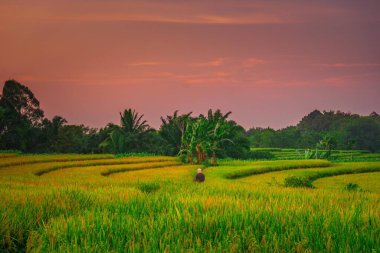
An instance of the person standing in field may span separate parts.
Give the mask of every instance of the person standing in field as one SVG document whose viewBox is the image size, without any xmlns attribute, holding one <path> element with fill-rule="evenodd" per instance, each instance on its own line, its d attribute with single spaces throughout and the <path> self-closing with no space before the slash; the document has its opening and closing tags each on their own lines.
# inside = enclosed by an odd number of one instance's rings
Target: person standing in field
<svg viewBox="0 0 380 253">
<path fill-rule="evenodd" d="M 198 182 L 204 182 L 205 180 L 205 176 L 202 172 L 202 169 L 200 168 L 198 168 L 196 178 L 195 176 L 195 181 Z"/>
</svg>

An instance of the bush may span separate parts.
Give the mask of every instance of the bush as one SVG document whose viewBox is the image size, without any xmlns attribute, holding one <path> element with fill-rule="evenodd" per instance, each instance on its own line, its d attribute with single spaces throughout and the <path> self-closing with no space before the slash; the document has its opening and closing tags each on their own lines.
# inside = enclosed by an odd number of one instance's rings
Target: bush
<svg viewBox="0 0 380 253">
<path fill-rule="evenodd" d="M 354 183 L 349 183 L 345 186 L 345 190 L 352 191 L 359 191 L 360 189 L 359 185 Z"/>
<path fill-rule="evenodd" d="M 292 176 L 285 178 L 284 184 L 285 182 L 285 186 L 290 187 L 303 187 L 314 188 L 313 184 L 312 186 L 312 182 L 309 178 L 305 177 L 301 177 Z"/>
<path fill-rule="evenodd" d="M 138 186 L 137 186 L 139 190 L 145 193 L 151 193 L 155 192 L 160 189 L 160 184 L 157 182 L 141 182 L 143 183 L 138 183 Z"/>
<path fill-rule="evenodd" d="M 214 165 L 213 165 L 209 162 L 211 161 L 207 159 L 203 161 L 202 164 L 204 168 L 205 168 L 212 166 L 216 166 Z"/>
</svg>

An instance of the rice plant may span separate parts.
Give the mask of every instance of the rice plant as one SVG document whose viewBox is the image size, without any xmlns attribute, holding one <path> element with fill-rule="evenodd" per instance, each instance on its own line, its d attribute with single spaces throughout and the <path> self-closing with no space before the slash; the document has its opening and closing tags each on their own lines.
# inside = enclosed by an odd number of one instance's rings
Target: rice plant
<svg viewBox="0 0 380 253">
<path fill-rule="evenodd" d="M 50 162 L 10 166 L 0 170 L 0 252 L 196 252 L 380 252 L 380 209 L 379 194 L 363 191 L 332 190 L 316 188 L 287 188 L 278 183 L 271 185 L 265 183 L 253 186 L 248 179 L 279 173 L 294 173 L 297 177 L 321 174 L 330 176 L 349 171 L 374 171 L 366 174 L 367 178 L 377 173 L 380 163 L 334 163 L 316 160 L 272 161 L 247 161 L 229 160 L 221 161 L 220 166 L 203 169 L 207 179 L 204 184 L 195 184 L 192 179 L 198 165 L 181 165 L 175 158 L 159 161 L 149 157 L 114 158 L 109 160 L 137 159 L 134 163 L 101 165 L 101 159 L 97 165 L 88 165 L 97 161 L 78 161 L 82 166 L 55 170 L 43 176 L 33 175 L 41 166 L 48 168 L 72 162 Z M 249 177 L 230 179 L 225 177 L 232 171 L 249 171 Z M 121 173 L 112 173 L 105 177 L 100 173 L 108 170 Z M 253 169 L 256 173 L 267 173 L 260 175 L 252 174 Z M 128 169 L 123 174 L 119 169 Z"/>
<path fill-rule="evenodd" d="M 300 187 L 312 187 L 312 182 L 320 178 L 329 177 L 340 175 L 349 174 L 355 174 L 371 172 L 380 172 L 380 163 L 372 162 L 368 162 L 366 163 L 343 163 L 333 167 L 329 170 L 322 170 L 314 172 L 308 173 L 302 177 L 298 178 L 297 180 L 292 176 L 284 180 L 288 182 L 287 186 Z M 300 183 L 298 184 L 293 184 L 293 182 L 297 181 Z"/>
</svg>

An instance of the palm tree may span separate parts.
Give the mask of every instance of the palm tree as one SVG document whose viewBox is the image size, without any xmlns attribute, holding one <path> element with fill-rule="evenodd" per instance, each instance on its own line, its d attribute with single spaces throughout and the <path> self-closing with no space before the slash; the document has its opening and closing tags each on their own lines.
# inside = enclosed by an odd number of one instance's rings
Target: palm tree
<svg viewBox="0 0 380 253">
<path fill-rule="evenodd" d="M 207 120 L 211 122 L 225 122 L 229 116 L 232 112 L 230 111 L 223 115 L 223 113 L 218 108 L 214 113 L 211 108 L 210 110 L 209 108 L 207 116 Z"/>
<path fill-rule="evenodd" d="M 121 122 L 121 127 L 124 132 L 129 133 L 141 134 L 149 130 L 150 129 L 149 125 L 145 124 L 148 122 L 146 120 L 142 120 L 142 119 L 144 115 L 140 115 L 133 109 L 127 109 L 129 110 L 124 110 L 123 114 L 121 113 L 120 112 Z"/>
<path fill-rule="evenodd" d="M 114 153 L 120 153 L 128 151 L 138 152 L 141 144 L 140 142 L 144 135 L 152 130 L 148 124 L 146 120 L 143 120 L 143 115 L 139 115 L 134 109 L 128 109 L 121 113 L 120 114 L 121 121 L 120 126 L 112 125 L 112 129 L 109 134 L 108 138 L 100 144 L 100 148 L 107 148 L 111 147 Z"/>
</svg>

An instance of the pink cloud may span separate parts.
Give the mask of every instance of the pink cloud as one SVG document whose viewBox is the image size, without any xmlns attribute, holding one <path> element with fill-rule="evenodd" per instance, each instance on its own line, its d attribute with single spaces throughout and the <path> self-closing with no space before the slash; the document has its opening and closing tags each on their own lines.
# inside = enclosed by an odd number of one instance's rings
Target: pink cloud
<svg viewBox="0 0 380 253">
<path fill-rule="evenodd" d="M 347 84 L 347 80 L 341 77 L 332 77 L 324 79 L 323 78 L 323 82 L 329 84 L 329 85 L 338 86 L 343 86 Z"/>
<path fill-rule="evenodd" d="M 225 64 L 225 59 L 223 58 L 218 58 L 207 62 L 203 62 L 194 64 L 194 66 L 201 67 L 217 67 L 221 66 Z"/>
<path fill-rule="evenodd" d="M 242 64 L 243 67 L 248 68 L 256 67 L 257 65 L 261 65 L 267 63 L 267 62 L 261 59 L 255 58 L 251 58 L 244 60 Z"/>
<path fill-rule="evenodd" d="M 210 78 L 206 78 L 190 79 L 185 81 L 186 84 L 199 84 L 212 85 L 224 83 L 228 83 L 232 81 L 229 79 L 219 77 L 212 77 Z"/>
<path fill-rule="evenodd" d="M 147 61 L 145 62 L 137 62 L 128 64 L 128 66 L 151 66 L 163 64 L 160 62 L 151 61 Z"/>
<path fill-rule="evenodd" d="M 341 68 L 354 68 L 359 67 L 357 68 L 368 67 L 380 67 L 380 64 L 374 63 L 337 63 L 333 64 L 318 64 L 316 65 L 324 67 Z"/>
</svg>

